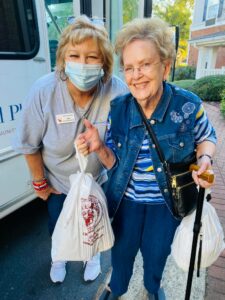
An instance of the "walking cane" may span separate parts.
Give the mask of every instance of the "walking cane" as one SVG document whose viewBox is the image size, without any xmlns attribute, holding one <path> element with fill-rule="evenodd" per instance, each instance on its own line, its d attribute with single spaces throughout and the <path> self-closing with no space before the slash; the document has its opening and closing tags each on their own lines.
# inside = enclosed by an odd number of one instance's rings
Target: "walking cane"
<svg viewBox="0 0 225 300">
<path fill-rule="evenodd" d="M 203 206 L 204 201 L 205 189 L 201 187 L 200 186 L 199 190 L 197 202 L 196 213 L 193 230 L 193 238 L 192 245 L 190 262 L 189 267 L 187 283 L 185 296 L 185 300 L 189 300 L 190 298 L 192 282 L 195 262 L 198 237 L 201 227 L 201 221 Z M 204 172 L 200 177 L 206 180 L 211 183 L 214 181 L 214 175 L 212 174 L 205 174 L 208 172 Z M 197 170 L 199 166 L 191 165 L 189 170 Z M 200 263 L 201 247 L 201 243 L 199 246 L 199 255 L 198 259 Z M 200 265 L 198 265 L 199 269 Z"/>
<path fill-rule="evenodd" d="M 204 200 L 205 189 L 201 187 L 200 187 L 198 196 L 196 212 L 195 220 L 193 230 L 193 238 L 192 245 L 190 262 L 189 267 L 187 283 L 186 289 L 185 300 L 189 300 L 190 298 L 191 290 L 193 275 L 195 261 L 197 245 L 199 232 L 200 232 L 201 224 L 201 219 L 203 206 Z"/>
</svg>

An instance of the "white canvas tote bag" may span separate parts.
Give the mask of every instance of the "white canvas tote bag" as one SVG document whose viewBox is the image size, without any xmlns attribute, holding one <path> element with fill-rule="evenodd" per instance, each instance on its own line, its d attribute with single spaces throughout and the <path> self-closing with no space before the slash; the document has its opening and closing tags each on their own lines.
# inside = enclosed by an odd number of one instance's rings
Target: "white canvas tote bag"
<svg viewBox="0 0 225 300">
<path fill-rule="evenodd" d="M 223 228 L 222 227 L 214 207 L 208 202 L 205 199 L 204 202 L 202 216 L 202 224 L 198 238 L 197 249 L 196 254 L 195 265 L 195 269 L 197 269 L 197 265 L 200 243 L 202 243 L 202 248 L 200 268 L 205 268 L 209 266 L 215 262 L 221 253 L 225 248 Z M 171 253 L 175 261 L 179 267 L 185 271 L 188 271 L 189 267 L 193 235 L 193 229 L 195 218 L 195 210 L 193 213 L 183 218 L 175 233 L 174 239 L 171 248 Z"/>
<path fill-rule="evenodd" d="M 76 149 L 77 157 L 82 171 L 70 176 L 70 181 L 71 187 L 64 203 L 63 208 L 56 224 L 52 237 L 52 249 L 51 253 L 52 257 L 52 261 L 62 260 L 71 261 L 86 261 L 93 257 L 96 253 L 110 249 L 113 245 L 114 241 L 114 237 L 107 209 L 106 198 L 99 184 L 93 179 L 92 175 L 84 172 L 87 165 L 87 157 L 82 156 Z"/>
</svg>

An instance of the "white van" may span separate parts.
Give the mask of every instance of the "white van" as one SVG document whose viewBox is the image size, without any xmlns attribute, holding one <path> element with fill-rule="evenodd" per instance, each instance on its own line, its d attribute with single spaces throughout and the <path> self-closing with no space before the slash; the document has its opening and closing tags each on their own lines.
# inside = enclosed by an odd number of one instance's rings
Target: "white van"
<svg viewBox="0 0 225 300">
<path fill-rule="evenodd" d="M 38 78 L 52 70 L 55 63 L 55 54 L 60 32 L 68 23 L 68 17 L 82 14 L 86 14 L 91 17 L 97 16 L 105 22 L 111 41 L 122 24 L 122 18 L 128 20 L 136 16 L 143 15 L 144 10 L 148 11 L 152 1 L 146 0 L 133 0 L 129 1 L 125 0 L 52 0 L 1 0 L 0 11 L 0 219 L 32 200 L 35 196 L 31 184 L 31 177 L 23 156 L 14 152 L 11 145 L 26 97 L 31 86 Z M 117 65 L 115 70 L 118 70 Z"/>
<path fill-rule="evenodd" d="M 0 218 L 3 217 L 34 198 L 34 194 L 31 185 L 29 172 L 22 156 L 17 154 L 12 150 L 11 143 L 22 108 L 22 104 L 30 87 L 35 80 L 44 74 L 48 73 L 51 69 L 49 52 L 48 33 L 46 23 L 44 2 L 39 0 L 33 1 L 23 1 L 5 0 L 1 5 L 2 9 L 0 13 L 0 79 L 0 179 Z"/>
</svg>

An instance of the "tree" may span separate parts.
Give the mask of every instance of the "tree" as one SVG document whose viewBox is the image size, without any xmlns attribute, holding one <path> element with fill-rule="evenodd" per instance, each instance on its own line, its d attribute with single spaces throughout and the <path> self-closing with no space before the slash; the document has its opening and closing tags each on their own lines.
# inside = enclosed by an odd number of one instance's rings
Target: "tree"
<svg viewBox="0 0 225 300">
<path fill-rule="evenodd" d="M 136 17 L 138 16 L 138 4 L 139 0 L 124 0 L 123 3 L 123 22 L 124 24 Z"/>
<path fill-rule="evenodd" d="M 191 17 L 194 3 L 194 0 L 167 0 L 163 2 L 161 1 L 155 1 L 153 5 L 153 11 L 154 15 L 159 17 L 164 20 L 172 26 L 179 25 L 180 40 L 179 38 L 179 46 L 177 56 L 177 65 L 179 65 L 186 60 L 187 54 L 189 33 L 190 27 L 192 21 Z"/>
</svg>

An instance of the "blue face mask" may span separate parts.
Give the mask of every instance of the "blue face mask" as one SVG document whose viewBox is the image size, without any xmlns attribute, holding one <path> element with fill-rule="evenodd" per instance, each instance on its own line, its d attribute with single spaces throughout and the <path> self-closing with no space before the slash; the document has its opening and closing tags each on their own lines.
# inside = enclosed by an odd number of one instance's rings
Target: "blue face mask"
<svg viewBox="0 0 225 300">
<path fill-rule="evenodd" d="M 88 91 L 97 85 L 97 84 L 103 75 L 104 73 L 102 67 L 102 65 L 98 64 L 84 64 L 72 62 L 66 62 L 65 72 L 68 77 L 75 87 L 82 91 Z"/>
</svg>

